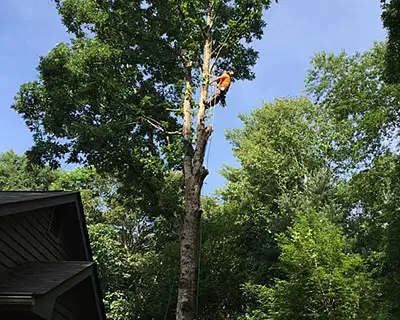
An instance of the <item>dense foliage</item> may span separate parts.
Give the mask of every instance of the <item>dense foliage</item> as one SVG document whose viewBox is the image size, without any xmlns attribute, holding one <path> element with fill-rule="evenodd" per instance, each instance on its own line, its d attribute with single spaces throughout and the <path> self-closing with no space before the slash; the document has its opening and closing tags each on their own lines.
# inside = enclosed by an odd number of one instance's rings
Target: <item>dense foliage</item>
<svg viewBox="0 0 400 320">
<path fill-rule="evenodd" d="M 250 44 L 255 39 L 261 39 L 265 25 L 263 11 L 269 8 L 272 0 L 184 0 L 152 1 L 122 0 L 54 0 L 63 23 L 72 37 L 70 43 L 60 43 L 46 56 L 40 58 L 38 80 L 21 85 L 13 107 L 23 118 L 33 134 L 34 145 L 27 153 L 29 160 L 37 164 L 48 164 L 55 169 L 64 158 L 68 163 L 77 163 L 94 166 L 98 172 L 112 177 L 117 181 L 115 185 L 125 204 L 129 202 L 130 210 L 138 207 L 154 218 L 162 216 L 162 185 L 168 184 L 168 175 L 177 170 L 183 171 L 184 203 L 180 232 L 180 274 L 176 318 L 182 320 L 195 317 L 195 307 L 199 225 L 202 212 L 200 206 L 201 190 L 208 171 L 204 164 L 206 146 L 212 131 L 212 125 L 206 126 L 206 115 L 204 102 L 208 97 L 209 81 L 214 72 L 220 72 L 229 68 L 235 70 L 235 80 L 254 79 L 252 69 L 259 55 Z M 195 104 L 195 93 L 199 88 L 200 100 Z M 197 122 L 192 121 L 192 117 L 197 117 Z"/>
<path fill-rule="evenodd" d="M 391 320 L 400 318 L 400 214 L 400 160 L 398 147 L 400 112 L 398 0 L 383 1 L 383 21 L 389 32 L 389 43 L 377 43 L 368 51 L 352 55 L 321 52 L 315 55 L 305 81 L 306 97 L 276 99 L 240 117 L 244 127 L 226 132 L 240 167 L 224 166 L 221 171 L 228 182 L 216 195 L 202 198 L 202 218 L 200 224 L 198 286 L 196 301 L 196 319 L 226 320 L 361 319 Z M 108 319 L 175 319 L 179 281 L 180 228 L 185 210 L 182 165 L 184 146 L 180 135 L 186 60 L 194 63 L 192 87 L 200 88 L 204 33 L 208 32 L 202 25 L 209 1 L 100 1 L 56 0 L 64 25 L 74 37 L 70 44 L 60 44 L 39 62 L 39 80 L 22 85 L 14 106 L 34 134 L 35 146 L 22 157 L 9 150 L 0 156 L 0 190 L 81 190 L 94 258 L 98 265 Z M 215 70 L 234 66 L 239 79 L 253 79 L 251 69 L 258 55 L 247 43 L 263 34 L 262 10 L 269 7 L 270 1 L 214 1 L 215 19 L 213 41 Z M 84 165 L 71 171 L 53 170 L 65 156 L 67 161 Z"/>
<path fill-rule="evenodd" d="M 383 25 L 387 29 L 388 33 L 388 46 L 386 55 L 385 60 L 385 80 L 390 83 L 400 83 L 400 39 L 400 0 L 380 0 L 383 9 L 382 16 Z"/>
</svg>

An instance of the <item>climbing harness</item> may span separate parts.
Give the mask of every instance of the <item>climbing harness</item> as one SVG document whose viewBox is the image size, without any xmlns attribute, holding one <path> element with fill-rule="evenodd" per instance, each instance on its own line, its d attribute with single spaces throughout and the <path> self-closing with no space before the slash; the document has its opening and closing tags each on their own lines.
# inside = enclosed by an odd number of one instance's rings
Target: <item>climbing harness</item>
<svg viewBox="0 0 400 320">
<path fill-rule="evenodd" d="M 210 103 L 209 102 L 209 107 L 210 109 L 216 106 L 217 102 L 217 95 L 216 97 L 217 86 L 212 84 L 211 86 L 210 84 L 211 88 L 211 93 L 209 101 Z"/>
<path fill-rule="evenodd" d="M 229 88 L 230 80 L 228 85 L 223 82 L 227 79 L 225 78 L 224 77 L 221 83 L 221 78 L 216 86 L 217 89 L 216 89 L 212 87 L 211 91 L 212 91 L 210 98 L 207 101 L 206 106 L 207 104 L 207 109 L 209 109 L 215 106 L 219 103 L 224 108 L 226 108 L 226 95 Z M 213 74 L 211 69 L 210 73 L 210 77 L 216 79 L 214 74 Z M 226 72 L 231 76 L 234 72 L 230 70 Z M 224 84 L 223 86 L 221 85 Z"/>
</svg>

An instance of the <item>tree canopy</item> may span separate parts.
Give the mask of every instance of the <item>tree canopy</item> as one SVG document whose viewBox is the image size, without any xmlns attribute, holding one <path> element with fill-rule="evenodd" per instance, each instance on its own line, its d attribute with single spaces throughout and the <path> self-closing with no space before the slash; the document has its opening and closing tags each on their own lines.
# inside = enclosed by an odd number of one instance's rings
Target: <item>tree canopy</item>
<svg viewBox="0 0 400 320">
<path fill-rule="evenodd" d="M 399 25 L 400 17 L 400 0 L 381 0 L 381 5 L 383 10 L 382 15 L 383 26 L 387 29 L 388 33 L 388 43 L 385 62 L 385 80 L 389 83 L 400 83 L 400 65 L 399 61 L 400 53 L 400 29 Z"/>
<path fill-rule="evenodd" d="M 99 173 L 113 176 L 118 182 L 118 187 L 131 202 L 140 206 L 153 215 L 158 215 L 161 194 L 159 186 L 165 183 L 165 177 L 171 170 L 182 170 L 184 177 L 184 216 L 181 226 L 181 268 L 177 307 L 177 320 L 195 317 L 195 305 L 199 223 L 201 215 L 200 202 L 201 189 L 208 172 L 203 163 L 208 140 L 212 133 L 212 125 L 206 126 L 205 102 L 207 98 L 210 76 L 228 68 L 235 70 L 235 79 L 254 79 L 252 69 L 259 55 L 251 46 L 252 40 L 261 38 L 266 25 L 262 12 L 270 7 L 271 0 L 226 1 L 218 0 L 177 1 L 107 1 L 55 0 L 64 25 L 73 36 L 70 44 L 60 43 L 46 56 L 40 58 L 38 80 L 22 85 L 13 106 L 22 116 L 33 134 L 35 144 L 28 153 L 30 161 L 57 167 L 63 158 L 69 163 L 79 163 L 94 166 Z M 196 88 L 200 91 L 200 103 L 193 102 Z M 197 116 L 196 126 L 192 120 L 193 114 Z"/>
</svg>

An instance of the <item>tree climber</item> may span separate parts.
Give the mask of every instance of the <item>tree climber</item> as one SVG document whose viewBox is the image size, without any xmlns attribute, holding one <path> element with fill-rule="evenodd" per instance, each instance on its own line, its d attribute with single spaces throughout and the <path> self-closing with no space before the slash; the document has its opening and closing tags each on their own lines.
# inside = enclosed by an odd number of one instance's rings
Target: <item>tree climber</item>
<svg viewBox="0 0 400 320">
<path fill-rule="evenodd" d="M 234 74 L 232 70 L 230 70 L 210 82 L 210 84 L 211 84 L 218 81 L 217 86 L 217 90 L 215 94 L 207 101 L 205 101 L 205 105 L 207 109 L 221 102 L 222 107 L 226 107 L 226 103 L 225 99 L 231 83 L 231 76 Z"/>
</svg>

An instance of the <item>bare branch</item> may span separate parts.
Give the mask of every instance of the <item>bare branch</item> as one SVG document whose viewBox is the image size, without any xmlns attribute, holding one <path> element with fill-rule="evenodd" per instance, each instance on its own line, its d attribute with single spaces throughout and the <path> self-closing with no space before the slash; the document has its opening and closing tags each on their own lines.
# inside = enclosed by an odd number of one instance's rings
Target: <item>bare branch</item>
<svg viewBox="0 0 400 320">
<path fill-rule="evenodd" d="M 155 124 L 149 119 L 147 118 L 149 117 L 143 116 L 143 119 L 147 121 L 147 123 L 148 123 L 155 128 L 159 130 L 163 130 L 162 131 L 164 130 L 159 126 Z"/>
<path fill-rule="evenodd" d="M 171 135 L 181 135 L 182 133 L 183 132 L 175 131 L 171 131 L 169 132 L 165 132 L 166 134 Z"/>
<path fill-rule="evenodd" d="M 174 109 L 166 108 L 166 111 L 175 112 L 179 112 L 183 110 L 181 109 Z"/>
<path fill-rule="evenodd" d="M 229 38 L 234 29 L 235 28 L 231 28 L 224 40 L 223 43 L 218 46 L 217 45 L 218 50 L 216 56 L 215 55 L 214 61 L 210 69 L 211 73 L 213 69 L 217 60 L 218 60 L 219 56 L 220 55 L 222 50 L 227 44 Z M 214 51 L 212 54 L 213 55 Z"/>
<path fill-rule="evenodd" d="M 181 132 L 177 131 L 168 131 L 163 127 L 161 123 L 147 116 L 143 116 L 142 118 L 148 122 L 146 123 L 148 123 L 155 128 L 165 133 L 165 134 L 172 135 L 182 134 Z"/>
</svg>

